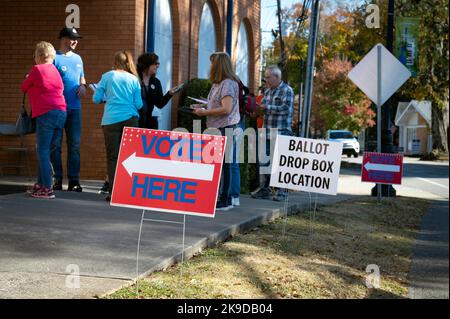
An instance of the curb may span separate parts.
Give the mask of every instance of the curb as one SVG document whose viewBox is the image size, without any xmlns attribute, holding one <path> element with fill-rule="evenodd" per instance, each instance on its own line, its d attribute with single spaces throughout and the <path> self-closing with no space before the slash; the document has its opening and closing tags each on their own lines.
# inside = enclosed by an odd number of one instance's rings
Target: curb
<svg viewBox="0 0 450 319">
<path fill-rule="evenodd" d="M 352 168 L 361 169 L 362 164 L 356 163 L 352 163 L 344 161 L 341 161 L 341 169 L 350 169 Z"/>
</svg>

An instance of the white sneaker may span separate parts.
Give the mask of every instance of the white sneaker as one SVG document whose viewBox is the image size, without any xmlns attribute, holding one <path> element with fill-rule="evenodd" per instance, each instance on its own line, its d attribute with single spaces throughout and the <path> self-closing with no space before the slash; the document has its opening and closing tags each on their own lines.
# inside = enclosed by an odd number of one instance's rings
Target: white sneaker
<svg viewBox="0 0 450 319">
<path fill-rule="evenodd" d="M 240 206 L 240 198 L 238 197 L 236 198 L 232 198 L 232 205 L 235 206 Z"/>
<path fill-rule="evenodd" d="M 222 202 L 218 202 L 216 205 L 216 211 L 227 211 L 233 208 L 233 205 L 232 204 L 228 205 Z"/>
</svg>

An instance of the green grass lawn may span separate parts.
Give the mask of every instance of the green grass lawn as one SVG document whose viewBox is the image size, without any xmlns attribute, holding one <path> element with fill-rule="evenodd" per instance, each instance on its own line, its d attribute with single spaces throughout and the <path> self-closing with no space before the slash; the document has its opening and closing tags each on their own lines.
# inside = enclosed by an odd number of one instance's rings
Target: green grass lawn
<svg viewBox="0 0 450 319">
<path fill-rule="evenodd" d="M 173 266 L 164 271 L 154 273 L 138 283 L 139 291 L 137 296 L 135 286 L 124 288 L 105 298 L 202 298 L 406 298 L 408 291 L 408 275 L 411 259 L 411 249 L 428 202 L 424 200 L 409 198 L 384 199 L 382 203 L 378 203 L 375 199 L 369 197 L 358 200 L 343 202 L 330 206 L 319 207 L 313 221 L 307 211 L 254 229 L 247 233 L 238 235 L 215 248 L 205 250 L 190 260 Z M 381 275 L 379 288 L 366 288 L 366 279 L 369 274 L 366 270 L 367 265 L 378 265 Z"/>
</svg>

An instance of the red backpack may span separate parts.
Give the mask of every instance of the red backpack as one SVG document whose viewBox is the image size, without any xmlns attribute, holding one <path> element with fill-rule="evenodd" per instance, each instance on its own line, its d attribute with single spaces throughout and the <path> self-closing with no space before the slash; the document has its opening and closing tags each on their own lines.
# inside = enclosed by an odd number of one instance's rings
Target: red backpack
<svg viewBox="0 0 450 319">
<path fill-rule="evenodd" d="M 239 111 L 241 116 L 245 115 L 249 115 L 254 113 L 256 105 L 256 99 L 254 95 L 255 94 L 250 93 L 249 88 L 245 86 L 242 82 L 243 81 L 239 81 Z"/>
</svg>

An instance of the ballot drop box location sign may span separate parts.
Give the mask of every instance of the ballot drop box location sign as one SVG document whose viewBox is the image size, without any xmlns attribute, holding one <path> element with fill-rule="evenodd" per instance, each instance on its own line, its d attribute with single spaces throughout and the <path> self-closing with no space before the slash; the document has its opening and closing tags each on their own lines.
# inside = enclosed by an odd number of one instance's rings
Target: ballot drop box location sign
<svg viewBox="0 0 450 319">
<path fill-rule="evenodd" d="M 208 217 L 214 217 L 226 140 L 226 137 L 210 135 L 174 132 L 125 127 L 123 133 L 117 165 L 111 202 L 111 206 L 118 206 L 173 213 L 187 214 Z"/>
<path fill-rule="evenodd" d="M 342 151 L 342 143 L 286 136 L 277 136 L 272 164 L 270 186 L 300 191 L 333 195 L 337 195 L 337 191 Z"/>
</svg>

